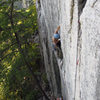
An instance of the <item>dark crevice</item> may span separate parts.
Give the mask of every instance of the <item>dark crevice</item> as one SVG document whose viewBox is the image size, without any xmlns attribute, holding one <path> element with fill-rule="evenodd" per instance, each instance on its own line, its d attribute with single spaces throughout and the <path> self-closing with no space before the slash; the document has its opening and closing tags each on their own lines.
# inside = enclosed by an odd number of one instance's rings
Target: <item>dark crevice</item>
<svg viewBox="0 0 100 100">
<path fill-rule="evenodd" d="M 45 43 L 46 47 L 47 51 L 46 51 L 48 55 L 48 63 L 50 66 L 50 50 L 48 44 L 48 39 L 46 37 L 45 40 L 46 38 Z"/>
<path fill-rule="evenodd" d="M 72 27 L 73 18 L 74 8 L 74 0 L 72 0 L 71 5 L 70 16 L 71 16 L 70 21 L 70 28 L 68 33 L 71 33 Z"/>
<path fill-rule="evenodd" d="M 76 100 L 75 95 L 76 97 L 76 92 L 78 92 L 79 97 L 81 100 L 81 90 L 77 90 L 77 87 L 80 87 L 80 68 L 81 60 L 81 56 L 82 42 L 82 36 L 81 38 L 82 32 L 80 20 L 80 15 L 81 15 L 86 4 L 87 0 L 79 0 L 78 5 L 78 29 L 77 42 L 77 52 L 76 61 L 76 65 L 75 78 L 75 90 L 74 99 Z M 78 77 L 78 82 L 77 80 Z"/>
<path fill-rule="evenodd" d="M 60 96 L 61 97 L 62 96 L 62 93 L 61 93 L 61 78 L 60 78 L 60 71 L 59 71 L 59 67 L 55 55 L 53 54 L 53 62 L 54 62 L 54 64 L 56 64 L 54 65 L 54 73 L 55 73 L 56 85 L 57 85 L 57 96 Z M 55 65 L 57 65 L 55 66 Z"/>
<path fill-rule="evenodd" d="M 71 14 L 70 24 L 72 25 L 73 18 L 74 6 L 74 0 L 72 0 L 72 1 L 71 5 L 72 3 L 71 7 L 71 11 L 70 16 Z"/>
<path fill-rule="evenodd" d="M 39 12 L 41 9 L 41 4 L 40 0 L 36 0 L 38 1 L 36 2 L 38 5 L 37 9 L 38 9 Z"/>
<path fill-rule="evenodd" d="M 88 0 L 79 0 L 78 4 L 78 8 L 79 14 L 81 14 L 83 10 L 83 8 L 84 8 L 87 1 Z"/>
</svg>

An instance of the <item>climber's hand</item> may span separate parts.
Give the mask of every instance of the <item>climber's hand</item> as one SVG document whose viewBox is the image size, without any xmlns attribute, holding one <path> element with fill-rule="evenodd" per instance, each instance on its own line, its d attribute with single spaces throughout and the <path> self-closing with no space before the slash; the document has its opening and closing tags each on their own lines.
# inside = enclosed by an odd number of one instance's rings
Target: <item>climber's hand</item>
<svg viewBox="0 0 100 100">
<path fill-rule="evenodd" d="M 58 26 L 55 32 L 55 33 L 59 33 L 58 32 L 60 28 L 60 26 Z"/>
</svg>

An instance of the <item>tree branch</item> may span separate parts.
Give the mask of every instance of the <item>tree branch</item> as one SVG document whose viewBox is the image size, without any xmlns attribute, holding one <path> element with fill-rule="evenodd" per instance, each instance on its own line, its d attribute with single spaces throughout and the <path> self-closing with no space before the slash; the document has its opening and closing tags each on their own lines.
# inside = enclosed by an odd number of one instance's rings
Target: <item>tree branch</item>
<svg viewBox="0 0 100 100">
<path fill-rule="evenodd" d="M 21 54 L 23 57 L 23 59 L 25 63 L 27 66 L 27 67 L 32 75 L 32 76 L 35 80 L 39 89 L 40 89 L 41 93 L 45 96 L 46 100 L 50 100 L 43 89 L 42 88 L 39 81 L 37 77 L 31 69 L 32 68 L 31 64 L 27 61 L 26 56 L 24 53 L 22 47 L 21 49 L 21 44 L 19 38 L 18 37 L 18 33 L 16 32 L 14 32 L 17 44 L 18 44 L 18 49 Z M 11 6 L 11 10 L 10 14 L 11 12 L 10 18 L 12 30 L 14 31 L 14 27 L 13 18 L 13 11 L 14 7 L 13 9 L 14 5 L 14 1 L 12 0 Z"/>
</svg>

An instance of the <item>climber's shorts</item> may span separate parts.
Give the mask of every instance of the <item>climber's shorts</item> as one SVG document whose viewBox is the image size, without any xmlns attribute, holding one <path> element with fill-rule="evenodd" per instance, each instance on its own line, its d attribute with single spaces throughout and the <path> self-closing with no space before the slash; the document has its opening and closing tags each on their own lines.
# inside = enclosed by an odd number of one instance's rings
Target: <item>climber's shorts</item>
<svg viewBox="0 0 100 100">
<path fill-rule="evenodd" d="M 61 49 L 61 41 L 60 41 L 55 45 Z"/>
<path fill-rule="evenodd" d="M 56 50 L 56 45 L 60 50 L 61 48 L 61 42 L 60 41 L 56 44 L 52 43 L 54 44 L 52 44 L 53 50 Z"/>
</svg>

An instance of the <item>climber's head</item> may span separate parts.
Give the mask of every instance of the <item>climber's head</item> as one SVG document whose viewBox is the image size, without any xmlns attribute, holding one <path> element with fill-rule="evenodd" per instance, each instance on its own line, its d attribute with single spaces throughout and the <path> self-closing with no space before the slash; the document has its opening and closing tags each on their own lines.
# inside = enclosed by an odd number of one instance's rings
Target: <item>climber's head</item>
<svg viewBox="0 0 100 100">
<path fill-rule="evenodd" d="M 58 34 L 54 34 L 54 38 L 57 39 L 61 38 L 60 37 L 60 35 Z"/>
</svg>

